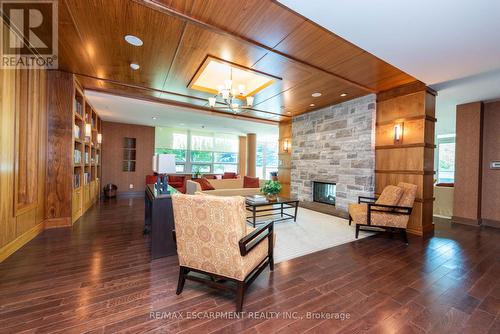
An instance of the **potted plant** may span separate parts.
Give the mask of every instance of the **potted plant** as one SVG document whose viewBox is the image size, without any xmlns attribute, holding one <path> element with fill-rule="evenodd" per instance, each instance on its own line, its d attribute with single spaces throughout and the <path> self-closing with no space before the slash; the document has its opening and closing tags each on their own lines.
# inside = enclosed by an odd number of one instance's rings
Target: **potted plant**
<svg viewBox="0 0 500 334">
<path fill-rule="evenodd" d="M 197 165 L 194 169 L 194 178 L 200 178 L 201 176 L 200 167 L 198 166 Z"/>
<path fill-rule="evenodd" d="M 264 193 L 269 201 L 273 201 L 277 199 L 277 194 L 281 192 L 282 188 L 282 186 L 278 181 L 274 181 L 270 180 L 269 182 L 268 180 L 260 190 L 263 194 Z"/>
<path fill-rule="evenodd" d="M 276 171 L 272 171 L 271 173 L 270 171 L 271 180 L 276 181 L 278 181 L 278 172 Z"/>
</svg>

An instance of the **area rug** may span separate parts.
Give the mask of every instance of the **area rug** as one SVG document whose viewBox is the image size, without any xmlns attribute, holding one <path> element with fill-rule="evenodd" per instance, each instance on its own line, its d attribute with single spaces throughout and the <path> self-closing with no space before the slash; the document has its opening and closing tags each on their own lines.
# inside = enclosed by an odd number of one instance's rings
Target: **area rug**
<svg viewBox="0 0 500 334">
<path fill-rule="evenodd" d="M 275 263 L 281 262 L 312 253 L 356 240 L 355 237 L 355 225 L 349 226 L 348 220 L 310 210 L 303 208 L 298 208 L 297 221 L 289 220 L 275 223 L 276 241 L 274 252 Z M 359 239 L 367 237 L 374 233 L 368 232 L 360 231 L 359 235 Z"/>
</svg>

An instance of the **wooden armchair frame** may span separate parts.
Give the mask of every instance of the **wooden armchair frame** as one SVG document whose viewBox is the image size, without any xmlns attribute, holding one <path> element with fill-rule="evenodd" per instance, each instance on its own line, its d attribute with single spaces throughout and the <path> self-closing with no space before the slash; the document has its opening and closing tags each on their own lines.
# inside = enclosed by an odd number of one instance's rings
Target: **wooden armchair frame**
<svg viewBox="0 0 500 334">
<path fill-rule="evenodd" d="M 270 222 L 257 228 L 238 241 L 241 256 L 245 256 L 251 252 L 254 248 L 267 239 L 268 241 L 268 252 L 266 257 L 247 275 L 243 281 L 232 278 L 203 271 L 199 269 L 180 266 L 179 276 L 176 294 L 178 295 L 182 292 L 186 279 L 202 283 L 217 289 L 233 291 L 236 293 L 236 311 L 241 313 L 243 305 L 244 295 L 248 287 L 265 268 L 268 264 L 272 272 L 274 269 L 273 246 L 274 222 Z M 188 274 L 191 272 L 200 273 L 210 277 L 210 279 Z M 174 241 L 175 239 L 175 230 L 174 233 Z"/>
<path fill-rule="evenodd" d="M 406 228 L 402 228 L 386 226 L 374 225 L 372 224 L 371 219 L 372 212 L 379 212 L 387 214 L 402 215 L 406 215 L 410 216 L 412 212 L 413 208 L 401 206 L 389 205 L 376 204 L 375 202 L 379 197 L 374 197 L 358 196 L 358 204 L 367 204 L 367 225 L 356 224 L 356 230 L 355 234 L 356 240 L 359 235 L 359 231 L 373 231 L 369 229 L 360 228 L 363 226 L 381 228 L 392 232 L 399 231 L 405 243 L 408 244 L 408 240 L 406 230 Z M 349 225 L 353 224 L 352 223 L 352 218 L 349 213 Z"/>
</svg>

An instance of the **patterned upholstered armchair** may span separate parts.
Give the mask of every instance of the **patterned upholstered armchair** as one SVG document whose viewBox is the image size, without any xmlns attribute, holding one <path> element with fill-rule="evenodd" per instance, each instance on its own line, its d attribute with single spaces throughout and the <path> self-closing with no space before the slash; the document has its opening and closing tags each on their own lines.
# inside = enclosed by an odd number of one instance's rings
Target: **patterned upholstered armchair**
<svg viewBox="0 0 500 334">
<path fill-rule="evenodd" d="M 245 198 L 240 196 L 232 197 L 173 194 L 172 198 L 175 224 L 175 236 L 180 267 L 177 295 L 182 292 L 186 279 L 204 283 L 212 287 L 236 291 L 236 309 L 239 313 L 242 309 L 245 290 L 268 264 L 273 271 L 273 222 L 269 223 L 255 229 L 247 226 L 246 221 Z"/>
<path fill-rule="evenodd" d="M 411 214 L 416 195 L 417 186 L 412 184 L 400 182 L 397 186 L 390 185 L 385 188 L 379 198 L 364 197 L 360 196 L 358 199 L 358 204 L 349 204 L 349 226 L 353 221 L 356 225 L 355 235 L 357 239 L 360 230 L 367 230 L 361 226 L 376 227 L 395 231 L 399 230 L 405 242 L 408 243 L 406 232 L 406 228 Z"/>
</svg>

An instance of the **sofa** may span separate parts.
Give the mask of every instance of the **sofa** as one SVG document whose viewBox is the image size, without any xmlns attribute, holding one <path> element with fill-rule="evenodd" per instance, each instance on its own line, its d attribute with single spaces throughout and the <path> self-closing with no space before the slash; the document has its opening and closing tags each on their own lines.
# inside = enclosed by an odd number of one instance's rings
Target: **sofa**
<svg viewBox="0 0 500 334">
<path fill-rule="evenodd" d="M 191 180 L 186 180 L 186 194 L 190 194 L 193 195 L 197 192 L 209 195 L 224 196 L 247 196 L 260 194 L 260 189 L 264 184 L 267 180 L 259 180 L 259 188 L 244 188 L 243 186 L 244 178 L 239 178 L 235 179 L 208 179 L 208 181 L 216 190 L 207 190 L 203 191 L 200 184 Z"/>
</svg>

